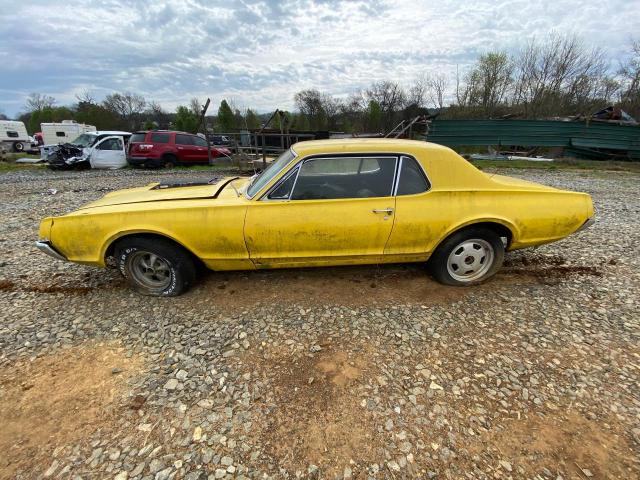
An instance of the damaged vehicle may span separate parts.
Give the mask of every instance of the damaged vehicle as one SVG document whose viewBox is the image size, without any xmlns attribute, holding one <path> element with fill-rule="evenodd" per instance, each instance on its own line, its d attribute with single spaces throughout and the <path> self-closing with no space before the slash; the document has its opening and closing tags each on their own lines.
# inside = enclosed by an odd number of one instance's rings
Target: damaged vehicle
<svg viewBox="0 0 640 480">
<path fill-rule="evenodd" d="M 118 169 L 126 166 L 126 149 L 131 133 L 118 131 L 96 131 L 83 133 L 71 142 L 42 148 L 42 158 L 47 162 L 50 169 L 57 170 L 84 169 L 90 168 L 99 169 Z"/>
<path fill-rule="evenodd" d="M 557 241 L 592 224 L 595 214 L 589 194 L 567 191 L 504 176 L 485 174 L 449 148 L 420 141 L 380 139 L 345 139 L 302 142 L 291 147 L 260 174 L 250 178 L 231 177 L 215 179 L 201 184 L 159 183 L 113 192 L 66 215 L 42 219 L 36 248 L 58 259 L 89 265 L 118 268 L 132 287 L 145 295 L 172 296 L 185 292 L 196 280 L 196 266 L 202 264 L 215 271 L 412 262 L 427 263 L 435 279 L 447 285 L 466 286 L 482 283 L 499 271 L 505 252 Z"/>
</svg>

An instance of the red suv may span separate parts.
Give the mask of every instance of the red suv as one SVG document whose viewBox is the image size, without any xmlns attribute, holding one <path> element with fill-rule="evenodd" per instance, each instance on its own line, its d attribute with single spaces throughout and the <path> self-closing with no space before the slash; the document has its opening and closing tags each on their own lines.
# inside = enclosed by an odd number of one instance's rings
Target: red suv
<svg viewBox="0 0 640 480">
<path fill-rule="evenodd" d="M 131 166 L 159 167 L 170 167 L 178 165 L 185 165 L 203 163 L 208 163 L 208 156 L 207 141 L 202 137 L 188 133 L 172 131 L 145 131 L 132 133 L 128 144 L 127 161 Z M 230 156 L 230 152 L 227 148 L 212 147 L 211 152 L 212 158 Z"/>
</svg>

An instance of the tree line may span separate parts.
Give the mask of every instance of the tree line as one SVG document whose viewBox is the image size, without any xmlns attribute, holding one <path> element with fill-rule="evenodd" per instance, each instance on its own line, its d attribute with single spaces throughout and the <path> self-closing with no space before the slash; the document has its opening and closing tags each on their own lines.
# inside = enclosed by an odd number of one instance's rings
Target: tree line
<svg viewBox="0 0 640 480">
<path fill-rule="evenodd" d="M 140 129 L 164 129 L 171 128 L 192 133 L 196 133 L 202 130 L 201 117 L 202 106 L 197 98 L 192 99 L 189 105 L 177 107 L 176 112 L 167 112 L 158 102 L 145 99 L 142 95 L 129 92 L 108 94 L 100 103 L 89 93 L 85 91 L 76 96 L 77 102 L 70 106 L 57 106 L 56 98 L 34 92 L 27 97 L 25 108 L 26 112 L 20 115 L 18 119 L 24 122 L 30 133 L 39 132 L 41 123 L 69 120 L 96 126 L 102 130 L 115 130 L 134 131 Z M 205 117 L 209 128 L 218 131 L 228 131 L 260 128 L 261 118 L 254 110 L 246 109 L 243 113 L 230 102 L 223 100 L 216 115 Z"/>
<path fill-rule="evenodd" d="M 611 105 L 618 106 L 640 119 L 640 40 L 630 41 L 628 58 L 614 69 L 610 68 L 602 49 L 591 48 L 574 36 L 550 35 L 546 40 L 532 40 L 518 52 L 495 51 L 484 53 L 464 72 L 447 77 L 444 72 L 423 75 L 407 86 L 388 80 L 373 83 L 369 87 L 346 96 L 335 96 L 311 88 L 294 94 L 295 111 L 276 116 L 271 127 L 280 128 L 283 120 L 288 128 L 300 130 L 332 130 L 353 133 L 390 131 L 400 121 L 420 115 L 437 113 L 440 118 L 462 119 L 498 118 L 506 115 L 529 119 L 587 115 L 598 109 Z M 70 119 L 96 126 L 100 129 L 127 130 L 169 128 L 196 133 L 201 130 L 201 103 L 195 98 L 187 105 L 179 106 L 175 112 L 167 112 L 157 101 L 150 101 L 135 93 L 112 93 L 99 102 L 87 91 L 76 96 L 77 102 L 71 106 L 56 106 L 56 100 L 48 95 L 32 94 L 26 99 L 26 112 L 20 116 L 31 133 L 39 130 L 41 122 L 54 122 Z M 207 116 L 206 121 L 210 129 L 219 132 L 257 129 L 270 117 L 270 113 L 259 114 L 251 108 L 241 109 L 228 100 L 222 100 L 216 114 Z"/>
</svg>

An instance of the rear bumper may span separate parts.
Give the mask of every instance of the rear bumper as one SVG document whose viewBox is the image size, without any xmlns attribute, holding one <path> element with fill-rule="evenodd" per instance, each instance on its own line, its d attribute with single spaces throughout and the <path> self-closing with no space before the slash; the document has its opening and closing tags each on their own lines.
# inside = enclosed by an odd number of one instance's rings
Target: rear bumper
<svg viewBox="0 0 640 480">
<path fill-rule="evenodd" d="M 68 261 L 68 259 L 63 255 L 56 250 L 55 249 L 48 240 L 39 240 L 35 242 L 35 246 L 42 252 L 56 259 L 64 261 Z"/>
<path fill-rule="evenodd" d="M 146 157 L 136 156 L 127 156 L 127 160 L 126 158 L 128 164 L 136 166 L 140 166 L 144 165 L 148 163 L 155 163 L 159 161 L 157 158 Z"/>
</svg>

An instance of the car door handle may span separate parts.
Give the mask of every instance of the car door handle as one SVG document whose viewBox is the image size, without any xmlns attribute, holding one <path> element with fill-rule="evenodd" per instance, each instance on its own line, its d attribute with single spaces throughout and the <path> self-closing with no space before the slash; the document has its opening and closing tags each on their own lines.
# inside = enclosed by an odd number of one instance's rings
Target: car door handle
<svg viewBox="0 0 640 480">
<path fill-rule="evenodd" d="M 377 214 L 379 213 L 383 213 L 387 215 L 389 215 L 393 213 L 393 208 L 388 208 L 384 209 L 373 209 L 372 212 Z"/>
</svg>

